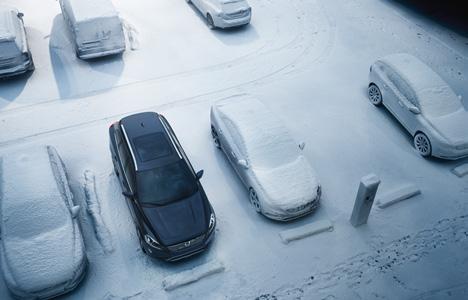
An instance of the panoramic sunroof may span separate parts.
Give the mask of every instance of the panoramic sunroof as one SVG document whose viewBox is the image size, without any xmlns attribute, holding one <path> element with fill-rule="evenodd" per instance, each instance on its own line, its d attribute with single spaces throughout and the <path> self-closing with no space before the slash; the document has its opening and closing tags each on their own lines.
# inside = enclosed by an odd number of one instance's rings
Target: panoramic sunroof
<svg viewBox="0 0 468 300">
<path fill-rule="evenodd" d="M 168 141 L 166 137 L 161 133 L 154 133 L 146 135 L 133 139 L 134 144 L 139 157 L 142 162 L 146 162 L 172 154 L 172 150 Z"/>
</svg>

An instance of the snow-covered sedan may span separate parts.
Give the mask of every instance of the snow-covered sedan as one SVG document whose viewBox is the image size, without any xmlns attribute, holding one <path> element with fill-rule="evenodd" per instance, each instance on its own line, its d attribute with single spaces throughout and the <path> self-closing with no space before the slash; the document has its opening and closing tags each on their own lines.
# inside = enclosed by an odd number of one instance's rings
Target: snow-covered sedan
<svg viewBox="0 0 468 300">
<path fill-rule="evenodd" d="M 251 13 L 252 9 L 246 0 L 185 0 L 189 3 L 192 3 L 206 19 L 208 25 L 210 29 L 219 28 L 224 28 L 235 27 L 249 24 L 251 19 Z"/>
<path fill-rule="evenodd" d="M 50 146 L 44 146 L 3 156 L 0 160 L 0 204 L 1 252 L 0 257 L 3 276 L 7 286 L 15 297 L 25 299 L 52 298 L 71 291 L 80 283 L 84 276 L 87 264 L 84 245 L 78 220 L 79 208 L 73 201 L 73 196 L 70 190 L 64 166 L 56 150 Z"/>
<path fill-rule="evenodd" d="M 216 103 L 211 107 L 211 130 L 214 143 L 217 147 L 223 150 L 231 164 L 248 190 L 250 201 L 256 211 L 274 220 L 285 221 L 297 218 L 312 212 L 318 206 L 321 193 L 321 187 L 317 179 L 316 173 L 301 152 L 305 144 L 297 145 L 280 119 L 258 100 L 249 96 L 236 96 Z"/>
<path fill-rule="evenodd" d="M 433 156 L 446 159 L 457 159 L 468 155 L 468 113 L 465 109 L 460 99 L 443 79 L 428 66 L 415 57 L 408 54 L 393 54 L 380 59 L 371 66 L 369 77 L 368 95 L 371 103 L 377 106 L 383 104 L 407 130 L 412 135 L 415 148 L 423 157 Z"/>
<path fill-rule="evenodd" d="M 19 12 L 14 8 L 6 6 L 0 5 L 0 77 L 7 77 L 20 74 L 34 70 L 34 66 L 27 40 L 26 33 L 23 22 L 23 14 Z"/>
</svg>

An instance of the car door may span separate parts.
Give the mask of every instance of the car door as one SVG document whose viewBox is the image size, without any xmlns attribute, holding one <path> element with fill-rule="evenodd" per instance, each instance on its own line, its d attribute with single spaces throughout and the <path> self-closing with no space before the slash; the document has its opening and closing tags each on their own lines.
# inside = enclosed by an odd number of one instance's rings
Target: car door
<svg viewBox="0 0 468 300">
<path fill-rule="evenodd" d="M 237 162 L 242 159 L 246 160 L 245 154 L 243 154 L 241 150 L 243 148 L 238 143 L 241 139 L 240 135 L 237 130 L 233 123 L 229 119 L 225 119 L 224 122 L 226 129 L 224 136 L 225 140 L 226 140 L 225 145 L 227 145 L 225 151 L 229 161 L 240 178 L 243 183 L 247 186 L 247 176 L 248 178 L 247 172 L 248 169 L 246 169 Z"/>
<path fill-rule="evenodd" d="M 204 7 L 203 2 L 206 0 L 191 0 L 192 4 L 203 14 L 204 14 L 203 7 Z"/>
<path fill-rule="evenodd" d="M 402 124 L 412 135 L 416 132 L 418 125 L 417 112 L 416 114 L 414 108 L 419 109 L 415 94 L 411 87 L 404 79 L 400 74 L 396 74 L 396 79 L 398 83 L 398 94 L 397 92 L 398 100 L 397 113 L 399 117 L 398 118 Z"/>
</svg>

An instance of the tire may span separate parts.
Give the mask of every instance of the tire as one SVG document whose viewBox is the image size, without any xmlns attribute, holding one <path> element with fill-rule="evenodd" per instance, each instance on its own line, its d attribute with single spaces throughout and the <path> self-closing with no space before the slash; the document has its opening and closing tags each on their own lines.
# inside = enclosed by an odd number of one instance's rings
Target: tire
<svg viewBox="0 0 468 300">
<path fill-rule="evenodd" d="M 431 156 L 432 152 L 432 148 L 431 143 L 429 139 L 424 133 L 420 132 L 414 136 L 414 146 L 421 156 L 426 157 L 427 157 Z"/>
<path fill-rule="evenodd" d="M 249 191 L 249 199 L 251 204 L 254 208 L 257 213 L 261 213 L 261 205 L 256 192 L 253 188 L 250 188 Z"/>
<path fill-rule="evenodd" d="M 217 147 L 215 148 L 221 149 L 221 146 L 218 134 L 214 126 L 211 126 L 211 133 L 214 145 Z"/>
<path fill-rule="evenodd" d="M 206 19 L 207 24 L 210 29 L 215 29 L 215 26 L 214 21 L 211 15 L 208 12 Z"/>
<path fill-rule="evenodd" d="M 373 83 L 369 85 L 368 90 L 368 96 L 371 103 L 376 106 L 380 106 L 381 105 L 383 100 L 382 95 L 380 89 Z"/>
<path fill-rule="evenodd" d="M 189 4 L 191 4 L 191 0 L 187 0 L 185 1 Z"/>
<path fill-rule="evenodd" d="M 143 239 L 142 241 L 143 237 L 142 238 L 141 233 L 139 229 L 137 228 L 136 230 L 138 239 L 139 241 L 140 247 L 143 253 L 146 254 L 147 254 L 147 252 L 143 245 Z"/>
</svg>

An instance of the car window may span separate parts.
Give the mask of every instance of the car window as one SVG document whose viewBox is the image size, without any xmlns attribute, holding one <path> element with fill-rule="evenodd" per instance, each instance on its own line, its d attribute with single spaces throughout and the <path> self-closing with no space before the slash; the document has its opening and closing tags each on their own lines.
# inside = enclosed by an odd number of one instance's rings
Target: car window
<svg viewBox="0 0 468 300">
<path fill-rule="evenodd" d="M 143 171 L 137 173 L 137 181 L 139 201 L 144 205 L 164 205 L 189 197 L 198 191 L 197 181 L 182 158 L 178 162 L 155 168 L 151 170 Z"/>
<path fill-rule="evenodd" d="M 172 148 L 166 136 L 162 133 L 154 133 L 141 136 L 133 139 L 133 143 L 135 147 L 137 154 L 142 162 L 146 162 L 170 155 L 173 153 Z"/>
<path fill-rule="evenodd" d="M 229 119 L 227 118 L 223 118 L 224 123 L 229 134 L 234 142 L 234 143 L 233 147 L 232 145 L 233 151 L 237 151 L 242 157 L 242 159 L 248 159 L 248 156 L 242 136 L 241 136 L 233 122 Z"/>
</svg>

